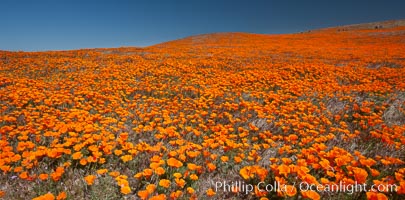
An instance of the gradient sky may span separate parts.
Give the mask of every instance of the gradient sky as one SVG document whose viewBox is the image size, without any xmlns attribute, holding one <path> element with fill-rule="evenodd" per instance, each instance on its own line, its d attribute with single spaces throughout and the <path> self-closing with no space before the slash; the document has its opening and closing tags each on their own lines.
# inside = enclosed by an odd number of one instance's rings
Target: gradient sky
<svg viewBox="0 0 405 200">
<path fill-rule="evenodd" d="M 405 19 L 405 0 L 394 1 L 346 0 L 335 1 L 319 0 L 295 0 L 280 0 L 276 1 L 268 0 L 163 0 L 120 0 L 102 1 L 69 0 L 64 1 L 58 0 L 0 0 L 0 50 L 42 51 L 47 50 L 62 50 L 86 48 L 130 46 L 146 46 L 197 34 L 219 32 L 279 33 L 289 33 L 333 26 L 396 19 Z"/>
</svg>

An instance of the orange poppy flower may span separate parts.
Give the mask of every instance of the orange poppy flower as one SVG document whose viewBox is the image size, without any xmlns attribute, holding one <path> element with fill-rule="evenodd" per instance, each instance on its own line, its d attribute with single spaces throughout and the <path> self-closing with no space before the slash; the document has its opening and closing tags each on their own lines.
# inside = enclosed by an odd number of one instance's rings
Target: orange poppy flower
<svg viewBox="0 0 405 200">
<path fill-rule="evenodd" d="M 98 173 L 96 174 L 103 175 L 109 171 L 106 169 L 100 169 L 96 171 Z"/>
<path fill-rule="evenodd" d="M 22 179 L 28 179 L 28 177 L 29 177 L 27 172 L 24 172 L 20 173 L 19 177 Z"/>
<path fill-rule="evenodd" d="M 32 199 L 33 200 L 54 200 L 55 198 L 55 197 L 52 193 L 49 193 L 42 195 Z"/>
<path fill-rule="evenodd" d="M 154 170 L 154 171 L 157 175 L 161 175 L 165 174 L 165 169 L 161 167 L 159 167 Z"/>
<path fill-rule="evenodd" d="M 129 194 L 130 192 L 131 194 L 131 188 L 128 186 L 124 186 L 120 188 L 120 192 L 125 195 Z"/>
<path fill-rule="evenodd" d="M 284 177 L 286 177 L 290 174 L 291 170 L 290 170 L 289 166 L 288 166 L 284 164 L 278 166 L 278 170 L 280 175 L 284 175 Z"/>
<path fill-rule="evenodd" d="M 367 195 L 367 199 L 370 200 L 388 200 L 388 197 L 382 193 L 372 192 L 367 192 L 366 195 Z"/>
<path fill-rule="evenodd" d="M 214 164 L 210 163 L 208 163 L 207 166 L 209 170 L 209 171 L 213 171 L 217 168 L 216 167 Z"/>
<path fill-rule="evenodd" d="M 175 181 L 177 186 L 181 188 L 183 188 L 185 186 L 186 182 L 184 179 L 180 178 L 176 178 Z"/>
<path fill-rule="evenodd" d="M 228 162 L 229 158 L 228 156 L 221 156 L 221 161 L 224 162 Z"/>
<path fill-rule="evenodd" d="M 43 173 L 39 175 L 39 179 L 43 180 L 43 181 L 48 179 L 48 174 L 43 174 Z"/>
<path fill-rule="evenodd" d="M 153 196 L 148 200 L 166 200 L 167 199 L 165 194 L 158 194 L 160 195 Z"/>
<path fill-rule="evenodd" d="M 190 179 L 195 181 L 198 180 L 198 176 L 195 174 L 191 174 L 190 177 Z"/>
<path fill-rule="evenodd" d="M 124 163 L 132 160 L 133 159 L 132 155 L 123 155 L 125 156 L 121 156 L 121 159 Z"/>
<path fill-rule="evenodd" d="M 85 177 L 84 178 L 85 182 L 86 180 L 87 185 L 93 185 L 94 181 L 96 178 L 96 176 L 94 175 L 89 175 Z"/>
<path fill-rule="evenodd" d="M 195 190 L 191 187 L 187 187 L 187 189 L 186 189 L 188 194 L 194 194 L 195 192 Z"/>
<path fill-rule="evenodd" d="M 247 166 L 243 167 L 240 171 L 240 175 L 246 180 L 247 180 L 254 177 L 254 169 L 250 166 Z"/>
<path fill-rule="evenodd" d="M 211 188 L 209 188 L 206 192 L 207 196 L 209 196 L 210 197 L 215 195 L 217 193 Z"/>
<path fill-rule="evenodd" d="M 150 195 L 151 194 L 156 190 L 156 185 L 152 184 L 150 184 L 146 186 L 146 189 Z"/>
<path fill-rule="evenodd" d="M 287 196 L 292 197 L 296 195 L 297 193 L 297 188 L 292 185 L 286 185 L 285 187 L 285 191 L 284 191 Z"/>
<path fill-rule="evenodd" d="M 353 170 L 354 176 L 356 181 L 361 184 L 366 182 L 366 180 L 368 175 L 367 171 L 361 168 L 358 168 L 357 167 L 353 168 Z"/>
<path fill-rule="evenodd" d="M 81 152 L 76 152 L 73 154 L 72 155 L 73 160 L 77 160 L 82 158 L 82 156 L 83 156 Z"/>
<path fill-rule="evenodd" d="M 176 199 L 179 198 L 183 195 L 183 192 L 179 190 L 175 190 L 177 191 L 171 193 L 170 196 L 172 199 Z"/>
<path fill-rule="evenodd" d="M 144 200 L 148 198 L 149 194 L 150 193 L 146 190 L 140 190 L 140 192 L 139 190 L 137 194 L 140 198 L 140 199 Z"/>
<path fill-rule="evenodd" d="M 320 196 L 316 191 L 310 190 L 306 190 L 308 191 L 301 191 L 301 193 L 304 198 L 308 198 L 314 200 L 320 200 Z"/>
<path fill-rule="evenodd" d="M 165 188 L 166 188 L 170 187 L 171 182 L 169 180 L 165 179 L 161 179 L 159 182 L 159 186 L 161 186 Z"/>
<path fill-rule="evenodd" d="M 178 168 L 184 165 L 183 164 L 181 161 L 180 161 L 174 158 L 170 158 L 167 160 L 167 164 L 170 166 Z"/>
<path fill-rule="evenodd" d="M 67 198 L 67 196 L 66 192 L 61 192 L 57 195 L 56 200 L 63 200 Z"/>
</svg>

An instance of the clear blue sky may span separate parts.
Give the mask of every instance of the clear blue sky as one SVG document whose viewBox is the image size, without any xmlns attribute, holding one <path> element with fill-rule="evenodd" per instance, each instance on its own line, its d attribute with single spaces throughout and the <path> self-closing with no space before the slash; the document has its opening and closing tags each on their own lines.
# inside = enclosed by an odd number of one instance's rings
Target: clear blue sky
<svg viewBox="0 0 405 200">
<path fill-rule="evenodd" d="M 298 0 L 294 1 L 290 0 L 222 0 L 127 0 L 95 1 L 77 0 L 64 1 L 58 0 L 0 0 L 0 50 L 11 50 L 37 51 L 105 47 L 136 46 L 145 46 L 197 34 L 216 32 L 284 33 L 296 32 L 323 27 L 395 19 L 405 19 L 405 0 L 394 1 L 350 0 L 331 1 L 323 0 Z"/>
</svg>

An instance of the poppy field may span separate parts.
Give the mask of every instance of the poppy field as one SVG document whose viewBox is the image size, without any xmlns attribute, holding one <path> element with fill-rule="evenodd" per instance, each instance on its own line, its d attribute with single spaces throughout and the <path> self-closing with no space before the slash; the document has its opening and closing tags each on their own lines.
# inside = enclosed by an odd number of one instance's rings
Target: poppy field
<svg viewBox="0 0 405 200">
<path fill-rule="evenodd" d="M 0 198 L 9 199 L 291 199 L 405 199 L 405 26 L 387 29 L 345 30 L 330 29 L 295 34 L 269 35 L 238 33 L 220 33 L 195 36 L 143 48 L 88 49 L 67 51 L 33 52 L 0 52 Z M 330 185 L 365 184 L 364 191 L 347 192 L 337 188 L 326 190 Z M 285 190 L 264 191 L 265 185 L 275 183 L 282 185 Z M 299 185 L 303 183 L 324 187 L 305 190 Z M 231 182 L 254 186 L 247 191 L 245 187 L 232 187 Z M 231 186 L 223 187 L 227 180 Z"/>
</svg>

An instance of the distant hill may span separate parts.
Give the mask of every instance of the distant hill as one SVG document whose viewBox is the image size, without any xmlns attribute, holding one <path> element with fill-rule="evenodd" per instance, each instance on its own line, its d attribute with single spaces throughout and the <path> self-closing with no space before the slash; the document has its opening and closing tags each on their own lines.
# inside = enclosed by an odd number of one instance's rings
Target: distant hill
<svg viewBox="0 0 405 200">
<path fill-rule="evenodd" d="M 399 20 L 392 20 L 376 22 L 365 23 L 357 24 L 346 25 L 333 27 L 324 28 L 313 30 L 314 31 L 334 30 L 341 31 L 347 31 L 360 30 L 379 29 L 390 29 L 402 26 L 405 26 L 405 19 L 401 19 Z"/>
<path fill-rule="evenodd" d="M 253 45 L 256 43 L 271 42 L 278 38 L 283 38 L 288 37 L 299 33 L 283 34 L 256 34 L 252 33 L 232 32 L 227 32 L 223 33 L 217 33 L 203 34 L 191 36 L 175 40 L 165 42 L 150 46 L 152 48 L 168 48 L 172 47 L 175 48 L 193 45 L 194 47 L 201 46 L 210 47 L 214 46 L 219 47 L 224 47 L 223 44 L 228 44 L 233 46 L 231 47 L 241 46 L 241 43 L 249 43 Z M 400 20 L 394 20 L 356 24 L 340 26 L 311 30 L 306 32 L 299 32 L 302 33 L 310 33 L 335 32 L 353 31 L 368 30 L 372 31 L 379 30 L 384 30 L 395 29 L 399 27 L 405 27 L 405 18 Z M 397 30 L 401 33 L 403 32 L 402 28 L 401 30 Z M 398 31 L 396 30 L 392 30 L 393 32 Z"/>
</svg>

